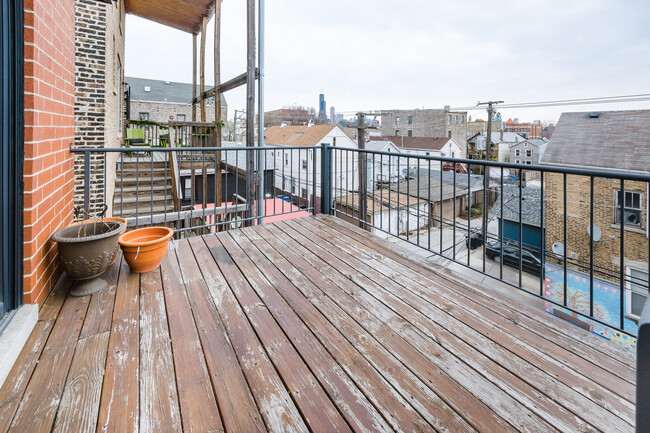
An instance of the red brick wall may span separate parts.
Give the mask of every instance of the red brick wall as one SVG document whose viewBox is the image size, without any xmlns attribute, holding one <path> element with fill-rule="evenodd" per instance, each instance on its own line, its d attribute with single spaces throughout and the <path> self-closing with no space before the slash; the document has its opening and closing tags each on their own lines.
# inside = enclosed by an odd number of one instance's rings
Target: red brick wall
<svg viewBox="0 0 650 433">
<path fill-rule="evenodd" d="M 73 208 L 73 157 L 69 150 L 69 145 L 74 139 L 74 75 L 75 71 L 74 10 L 74 0 L 25 0 L 25 151 L 24 174 L 25 191 L 24 208 L 24 303 L 42 303 L 60 273 L 56 247 L 49 239 L 52 233 L 70 222 Z"/>
</svg>

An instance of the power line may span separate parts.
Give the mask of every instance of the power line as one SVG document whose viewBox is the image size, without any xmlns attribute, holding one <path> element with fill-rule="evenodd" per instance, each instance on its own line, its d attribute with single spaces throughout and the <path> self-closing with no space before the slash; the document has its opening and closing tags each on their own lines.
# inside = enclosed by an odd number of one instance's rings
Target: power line
<svg viewBox="0 0 650 433">
<path fill-rule="evenodd" d="M 501 104 L 499 108 L 537 108 L 563 106 L 572 106 L 598 104 L 620 103 L 641 102 L 650 101 L 650 93 L 645 93 L 641 94 L 622 95 L 612 96 L 607 96 L 588 98 L 578 98 L 558 100 L 541 101 Z M 478 106 L 462 106 L 458 107 L 451 107 L 449 111 L 481 111 L 485 109 Z M 354 110 L 352 111 L 339 111 L 338 114 L 355 114 L 360 111 L 372 111 L 370 110 Z M 409 109 L 397 109 L 393 111 L 413 111 Z M 390 112 L 392 110 L 386 110 Z"/>
</svg>

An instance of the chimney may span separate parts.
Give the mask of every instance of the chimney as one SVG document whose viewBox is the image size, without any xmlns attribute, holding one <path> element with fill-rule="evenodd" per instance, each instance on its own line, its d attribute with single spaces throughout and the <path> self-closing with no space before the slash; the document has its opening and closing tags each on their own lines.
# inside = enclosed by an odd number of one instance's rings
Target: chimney
<svg viewBox="0 0 650 433">
<path fill-rule="evenodd" d="M 500 134 L 500 140 L 503 141 L 503 129 L 501 129 Z"/>
</svg>

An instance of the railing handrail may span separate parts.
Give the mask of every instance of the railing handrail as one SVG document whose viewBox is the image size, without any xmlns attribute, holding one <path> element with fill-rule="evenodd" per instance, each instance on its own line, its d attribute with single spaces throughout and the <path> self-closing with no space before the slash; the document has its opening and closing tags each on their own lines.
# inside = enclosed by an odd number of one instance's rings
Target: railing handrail
<svg viewBox="0 0 650 433">
<path fill-rule="evenodd" d="M 338 150 L 364 153 L 388 156 L 394 157 L 447 162 L 499 168 L 532 171 L 536 171 L 548 173 L 556 173 L 572 175 L 593 176 L 598 177 L 620 179 L 644 182 L 650 182 L 650 171 L 648 174 L 634 173 L 627 173 L 608 170 L 587 169 L 547 165 L 520 164 L 470 159 L 443 157 L 430 155 L 408 154 L 362 149 L 337 147 L 333 150 Z"/>
<path fill-rule="evenodd" d="M 119 147 L 112 148 L 100 147 L 70 147 L 70 152 L 75 153 L 95 152 L 98 153 L 126 153 L 137 152 L 141 153 L 146 152 L 189 152 L 193 151 L 198 152 L 231 151 L 254 150 L 263 150 L 268 151 L 279 150 L 283 150 L 283 147 L 267 145 L 262 147 L 255 146 L 253 147 L 234 146 L 228 147 L 159 147 L 155 146 L 151 147 L 147 146 Z M 309 150 L 320 149 L 320 146 L 286 146 L 286 150 Z"/>
</svg>

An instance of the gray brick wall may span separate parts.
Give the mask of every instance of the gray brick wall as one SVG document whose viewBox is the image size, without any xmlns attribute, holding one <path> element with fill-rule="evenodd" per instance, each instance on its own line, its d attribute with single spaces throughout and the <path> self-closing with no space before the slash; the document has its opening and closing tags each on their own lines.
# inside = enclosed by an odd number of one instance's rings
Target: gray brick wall
<svg viewBox="0 0 650 433">
<path fill-rule="evenodd" d="M 451 137 L 464 149 L 467 139 L 467 112 L 453 112 L 442 109 L 416 109 L 414 110 L 392 110 L 389 115 L 382 116 L 382 135 L 408 136 L 410 130 L 413 137 Z"/>
</svg>

